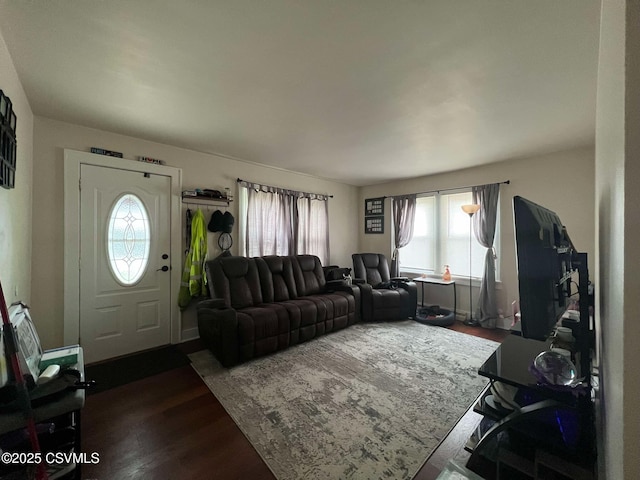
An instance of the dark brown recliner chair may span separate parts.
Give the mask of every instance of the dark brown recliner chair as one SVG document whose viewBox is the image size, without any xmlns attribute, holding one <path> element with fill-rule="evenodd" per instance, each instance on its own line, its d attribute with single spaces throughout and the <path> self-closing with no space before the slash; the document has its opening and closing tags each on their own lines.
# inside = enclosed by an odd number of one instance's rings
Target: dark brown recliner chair
<svg viewBox="0 0 640 480">
<path fill-rule="evenodd" d="M 360 287 L 361 295 L 361 316 L 364 321 L 379 320 L 399 320 L 415 316 L 417 307 L 417 285 L 406 277 L 390 277 L 389 267 L 385 256 L 377 253 L 360 253 L 352 255 L 354 282 Z"/>
</svg>

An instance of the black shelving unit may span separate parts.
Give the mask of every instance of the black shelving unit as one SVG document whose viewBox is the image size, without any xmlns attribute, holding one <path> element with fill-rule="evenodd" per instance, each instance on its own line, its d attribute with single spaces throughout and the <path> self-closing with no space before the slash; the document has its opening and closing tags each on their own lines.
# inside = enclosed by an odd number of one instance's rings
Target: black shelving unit
<svg viewBox="0 0 640 480">
<path fill-rule="evenodd" d="M 82 388 L 74 391 L 67 391 L 53 397 L 50 401 L 39 403 L 33 408 L 34 419 L 36 423 L 41 451 L 43 458 L 47 452 L 82 453 L 81 446 L 81 413 L 85 400 L 85 392 Z M 9 452 L 31 452 L 31 444 L 23 433 L 26 426 L 26 421 L 22 412 L 13 410 L 0 410 L 0 442 Z M 78 480 L 82 478 L 80 464 L 71 463 L 63 465 L 55 465 L 47 466 L 49 480 Z M 0 479 L 29 478 L 20 476 L 21 472 L 26 474 L 25 465 L 15 465 L 11 466 L 2 464 L 0 468 Z M 82 347 L 78 354 L 78 363 L 70 367 L 77 369 L 80 373 L 80 380 L 84 382 L 84 364 Z"/>
<path fill-rule="evenodd" d="M 474 411 L 484 417 L 464 448 L 472 454 L 466 467 L 488 478 L 530 479 L 545 478 L 561 478 L 587 480 L 595 478 L 595 450 L 593 426 L 593 406 L 589 391 L 577 397 L 570 392 L 560 392 L 537 384 L 535 377 L 528 371 L 528 367 L 537 354 L 549 348 L 546 343 L 513 335 L 508 337 L 479 370 L 480 375 L 490 378 L 492 382 L 500 382 L 519 388 L 515 400 L 521 407 L 513 410 L 493 408 L 487 399 L 493 394 L 489 384 L 473 406 Z M 541 472 L 546 469 L 548 476 L 543 476 Z"/>
</svg>

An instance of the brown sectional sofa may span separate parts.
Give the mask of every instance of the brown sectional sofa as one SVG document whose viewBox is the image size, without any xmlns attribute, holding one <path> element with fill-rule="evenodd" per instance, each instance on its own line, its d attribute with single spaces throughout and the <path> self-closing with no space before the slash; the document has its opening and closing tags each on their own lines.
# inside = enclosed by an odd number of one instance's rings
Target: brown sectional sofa
<svg viewBox="0 0 640 480">
<path fill-rule="evenodd" d="M 360 292 L 358 286 L 348 286 L 339 281 L 333 285 L 327 285 L 319 258 L 311 255 L 269 256 L 252 258 L 227 256 L 207 262 L 206 268 L 209 285 L 213 298 L 199 303 L 197 309 L 200 338 L 223 365 L 227 367 L 307 341 L 321 335 L 347 327 L 359 321 L 360 303 Z"/>
</svg>

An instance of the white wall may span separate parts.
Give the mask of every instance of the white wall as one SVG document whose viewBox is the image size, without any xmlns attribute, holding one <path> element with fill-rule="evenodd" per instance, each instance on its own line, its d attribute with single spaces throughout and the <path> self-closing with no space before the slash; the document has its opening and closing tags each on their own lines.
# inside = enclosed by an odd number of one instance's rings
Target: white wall
<svg viewBox="0 0 640 480">
<path fill-rule="evenodd" d="M 3 38 L 0 32 L 0 89 L 11 99 L 17 119 L 16 133 L 17 137 L 17 151 L 15 189 L 0 188 L 0 278 L 6 301 L 9 304 L 19 299 L 30 305 L 31 301 L 31 272 L 32 204 L 33 126 L 33 114 Z"/>
<path fill-rule="evenodd" d="M 640 33 L 638 29 L 640 6 L 638 1 L 604 0 L 602 11 L 598 81 L 596 145 L 597 274 L 596 317 L 600 329 L 599 342 L 601 360 L 600 423 L 602 441 L 600 445 L 600 478 L 617 479 L 640 479 L 640 463 L 638 459 L 638 450 L 640 443 L 640 412 L 637 407 L 640 396 L 640 351 L 636 345 L 640 335 L 640 324 L 637 318 L 640 307 L 640 279 L 637 274 L 639 265 L 637 249 L 640 242 L 640 223 L 636 208 L 640 201 L 640 190 L 636 182 L 640 177 L 640 141 L 638 134 L 640 127 L 640 95 L 636 86 L 640 84 Z"/>
<path fill-rule="evenodd" d="M 93 146 L 122 152 L 125 158 L 134 159 L 142 155 L 164 160 L 169 165 L 183 170 L 183 189 L 208 188 L 222 190 L 228 186 L 237 199 L 237 178 L 300 190 L 333 195 L 329 202 L 331 263 L 343 264 L 348 261 L 357 236 L 357 213 L 354 207 L 357 197 L 356 187 L 281 170 L 261 166 L 97 130 L 35 116 L 34 127 L 35 136 L 33 188 L 35 192 L 33 206 L 33 262 L 38 268 L 33 277 L 33 313 L 45 323 L 38 327 L 45 348 L 61 344 L 63 330 L 63 148 L 87 151 Z M 194 312 L 191 308 L 183 316 L 183 330 L 193 333 L 196 326 Z M 209 239 L 210 258 L 218 254 L 217 239 L 212 233 Z M 230 211 L 238 219 L 238 201 L 231 203 Z M 219 207 L 213 206 L 208 211 L 209 215 Z M 237 240 L 231 252 L 237 253 Z M 237 237 L 237 227 L 233 233 Z"/>
<path fill-rule="evenodd" d="M 500 266 L 501 283 L 498 287 L 498 305 L 508 316 L 511 311 L 511 302 L 518 297 L 512 203 L 513 196 L 520 195 L 556 212 L 564 223 L 578 249 L 587 253 L 592 264 L 594 257 L 594 148 L 588 147 L 532 158 L 514 160 L 443 174 L 423 177 L 362 188 L 359 199 L 360 251 L 382 252 L 390 256 L 392 251 L 391 236 L 391 200 L 387 199 L 385 209 L 385 234 L 364 234 L 364 200 L 368 198 L 462 187 L 510 180 L 510 184 L 501 186 L 501 244 L 502 252 Z M 451 294 L 444 289 L 431 288 L 425 295 L 430 302 L 450 307 Z M 469 305 L 468 284 L 462 281 L 458 285 L 458 310 L 468 311 Z M 478 290 L 474 287 L 473 298 L 477 300 Z"/>
</svg>

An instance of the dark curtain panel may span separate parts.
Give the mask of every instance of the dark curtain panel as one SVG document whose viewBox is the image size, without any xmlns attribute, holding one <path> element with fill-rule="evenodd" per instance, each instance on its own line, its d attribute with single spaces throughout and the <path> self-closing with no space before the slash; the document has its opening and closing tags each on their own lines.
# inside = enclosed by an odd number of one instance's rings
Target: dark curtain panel
<svg viewBox="0 0 640 480">
<path fill-rule="evenodd" d="M 484 269 L 479 296 L 477 317 L 482 327 L 489 328 L 495 328 L 498 315 L 497 310 L 495 271 L 495 263 L 496 255 L 493 245 L 494 243 L 500 183 L 472 187 L 473 202 L 481 206 L 480 210 L 473 216 L 473 229 L 476 238 L 481 245 L 487 248 Z"/>
<path fill-rule="evenodd" d="M 391 270 L 391 276 L 395 277 L 399 276 L 399 249 L 407 245 L 411 240 L 413 236 L 413 232 L 416 206 L 416 194 L 410 194 L 408 195 L 396 196 L 392 197 L 393 220 L 395 243 L 392 257 Z"/>
</svg>

